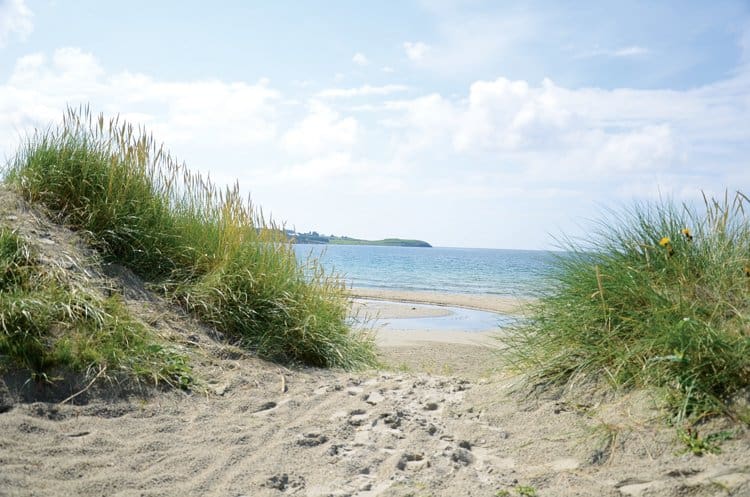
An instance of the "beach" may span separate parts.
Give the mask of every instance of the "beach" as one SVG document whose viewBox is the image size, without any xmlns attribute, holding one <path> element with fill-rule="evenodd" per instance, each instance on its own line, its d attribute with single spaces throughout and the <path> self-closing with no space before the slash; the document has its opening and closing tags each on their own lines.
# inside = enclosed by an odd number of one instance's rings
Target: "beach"
<svg viewBox="0 0 750 497">
<path fill-rule="evenodd" d="M 750 497 L 750 25 L 750 0 L 602 2 L 412 0 L 404 2 L 83 2 L 0 0 L 0 48 L 5 73 L 0 86 L 0 497 Z"/>
<path fill-rule="evenodd" d="M 15 396 L 17 385 L 0 390 L 0 495 L 19 496 L 168 496 L 172 495 L 353 497 L 466 496 L 529 495 L 550 496 L 609 496 L 748 495 L 750 484 L 747 434 L 723 442 L 722 453 L 699 458 L 682 451 L 657 402 L 643 391 L 615 396 L 593 387 L 528 391 L 503 367 L 488 336 L 474 343 L 456 333 L 442 335 L 395 333 L 377 337 L 383 368 L 359 373 L 288 367 L 268 362 L 207 335 L 205 329 L 154 298 L 128 303 L 159 323 L 160 332 L 191 352 L 204 383 L 196 391 L 118 390 L 117 385 L 94 385 L 69 402 L 61 397 L 27 402 Z M 401 307 L 415 297 L 400 295 L 396 301 L 380 301 L 378 311 L 400 315 L 413 311 Z M 458 305 L 465 296 L 441 296 L 440 305 Z M 441 306 L 424 312 L 441 314 Z M 433 296 L 419 302 L 439 300 Z"/>
<path fill-rule="evenodd" d="M 398 320 L 401 328 L 396 330 L 375 326 L 376 339 L 381 357 L 385 364 L 395 368 L 444 374 L 448 373 L 482 375 L 492 371 L 497 360 L 497 349 L 502 347 L 500 328 L 469 332 L 459 329 L 440 330 L 409 327 L 412 319 L 448 317 L 452 314 L 451 308 L 465 308 L 496 312 L 521 312 L 522 302 L 515 299 L 489 295 L 474 295 L 377 289 L 353 288 L 351 292 L 354 304 L 354 313 L 377 318 L 381 321 Z"/>
<path fill-rule="evenodd" d="M 531 299 L 527 297 L 511 297 L 497 295 L 417 291 L 365 288 L 358 287 L 350 290 L 351 297 L 363 299 L 378 300 L 390 303 L 416 303 L 440 306 L 454 306 L 500 313 L 513 314 L 521 313 L 524 305 L 530 303 Z"/>
</svg>

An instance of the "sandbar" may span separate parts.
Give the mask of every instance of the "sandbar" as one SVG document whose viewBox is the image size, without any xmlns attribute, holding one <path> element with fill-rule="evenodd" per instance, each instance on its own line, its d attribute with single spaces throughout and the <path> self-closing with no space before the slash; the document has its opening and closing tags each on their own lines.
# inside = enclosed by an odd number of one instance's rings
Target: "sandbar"
<svg viewBox="0 0 750 497">
<path fill-rule="evenodd" d="M 500 313 L 505 314 L 522 314 L 525 306 L 534 300 L 526 297 L 519 297 L 484 294 L 465 294 L 437 292 L 361 288 L 351 288 L 350 294 L 353 298 L 408 303 L 417 303 L 441 306 L 454 306 Z"/>
<path fill-rule="evenodd" d="M 393 330 L 375 326 L 376 342 L 381 352 L 387 356 L 400 355 L 399 360 L 404 361 L 404 355 L 413 355 L 415 359 L 423 354 L 443 356 L 444 360 L 456 363 L 455 350 L 459 345 L 465 353 L 467 346 L 495 349 L 503 347 L 499 337 L 501 333 L 500 329 L 482 332 L 457 330 L 438 330 L 408 329 L 409 318 L 449 317 L 452 313 L 450 307 L 459 307 L 503 314 L 520 315 L 523 307 L 529 300 L 504 296 L 459 294 L 361 288 L 353 288 L 350 293 L 353 298 L 352 313 L 360 317 L 367 316 L 380 319 L 404 319 L 401 323 L 404 329 Z"/>
<path fill-rule="evenodd" d="M 420 318 L 451 316 L 451 310 L 444 306 L 417 304 L 409 302 L 390 301 L 386 300 L 362 299 L 353 299 L 352 311 L 354 315 L 362 317 L 366 315 L 372 318 L 387 319 Z"/>
</svg>

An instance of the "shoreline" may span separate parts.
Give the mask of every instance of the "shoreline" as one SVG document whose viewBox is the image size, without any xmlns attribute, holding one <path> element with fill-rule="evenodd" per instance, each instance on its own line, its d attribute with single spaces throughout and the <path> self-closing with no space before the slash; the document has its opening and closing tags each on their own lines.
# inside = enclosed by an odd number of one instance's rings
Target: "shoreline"
<svg viewBox="0 0 750 497">
<path fill-rule="evenodd" d="M 362 299 L 401 303 L 426 304 L 436 306 L 447 306 L 464 308 L 504 314 L 521 315 L 525 305 L 533 302 L 533 298 L 503 296 L 487 294 L 464 294 L 439 292 L 381 289 L 356 287 L 349 289 L 349 295 L 354 299 Z"/>
<path fill-rule="evenodd" d="M 391 363 L 406 363 L 418 370 L 432 369 L 424 367 L 424 359 L 429 356 L 432 364 L 442 363 L 453 368 L 459 367 L 454 352 L 458 348 L 463 351 L 462 357 L 477 354 L 482 356 L 489 352 L 504 348 L 501 340 L 502 330 L 500 326 L 484 331 L 462 330 L 459 323 L 456 329 L 424 329 L 420 327 L 409 328 L 409 318 L 432 318 L 449 317 L 453 314 L 449 307 L 469 309 L 499 314 L 521 315 L 523 306 L 532 300 L 493 295 L 454 294 L 442 292 L 429 292 L 360 288 L 351 288 L 352 314 L 379 320 L 399 319 L 404 328 L 395 330 L 375 327 L 376 343 L 382 354 Z M 475 350 L 473 354 L 467 352 L 471 349 Z"/>
</svg>

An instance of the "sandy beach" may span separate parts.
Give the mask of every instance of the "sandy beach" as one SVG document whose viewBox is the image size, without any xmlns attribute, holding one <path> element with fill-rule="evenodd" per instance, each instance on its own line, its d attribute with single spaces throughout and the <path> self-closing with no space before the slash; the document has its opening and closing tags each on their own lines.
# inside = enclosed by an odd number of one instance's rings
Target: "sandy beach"
<svg viewBox="0 0 750 497">
<path fill-rule="evenodd" d="M 459 329 L 441 330 L 410 327 L 411 319 L 449 317 L 455 307 L 497 312 L 520 311 L 519 303 L 506 298 L 488 295 L 464 295 L 441 293 L 400 291 L 377 289 L 353 289 L 353 313 L 380 319 L 375 324 L 376 341 L 384 364 L 399 369 L 438 373 L 460 373 L 485 374 L 493 369 L 492 364 L 497 361 L 497 349 L 502 346 L 500 328 L 469 332 Z M 400 329 L 388 329 L 376 324 L 381 321 L 395 320 L 400 323 Z M 475 357 L 472 361 L 465 361 L 467 356 Z"/>
<path fill-rule="evenodd" d="M 222 341 L 167 302 L 122 278 L 110 286 L 121 289 L 127 307 L 190 357 L 200 383 L 190 392 L 128 387 L 112 382 L 90 383 L 90 377 L 74 378 L 56 388 L 6 374 L 0 381 L 0 496 L 57 496 L 361 497 L 552 496 L 557 497 L 750 495 L 750 440 L 746 432 L 718 419 L 702 428 L 706 433 L 734 429 L 720 453 L 697 457 L 687 452 L 667 423 L 658 403 L 645 392 L 606 394 L 594 386 L 534 391 L 509 374 L 498 354 L 494 333 L 421 330 L 393 331 L 377 335 L 381 369 L 357 372 L 288 367 L 268 362 Z M 517 303 L 477 297 L 356 291 L 357 312 L 375 312 L 394 318 L 446 316 L 452 306 L 466 306 L 499 312 L 518 309 Z M 77 249 L 64 231 L 49 226 L 44 235 L 53 258 Z"/>
<path fill-rule="evenodd" d="M 750 495 L 749 442 L 746 433 L 724 443 L 722 453 L 699 458 L 683 452 L 654 401 L 641 392 L 616 398 L 590 390 L 575 392 L 552 391 L 528 397 L 514 379 L 498 373 L 499 361 L 488 347 L 448 340 L 385 340 L 381 348 L 385 370 L 355 373 L 305 368 L 292 369 L 263 361 L 231 346 L 220 344 L 175 312 L 165 314 L 154 301 L 130 302 L 148 313 L 161 313 L 161 330 L 191 350 L 198 363 L 197 372 L 206 379 L 205 390 L 187 394 L 179 392 L 117 392 L 116 384 L 91 388 L 73 402 L 59 403 L 60 398 L 29 402 L 21 400 L 13 386 L 0 390 L 0 496 L 286 496 L 335 497 L 480 496 L 519 495 L 519 488 L 539 496 L 669 496 Z"/>
<path fill-rule="evenodd" d="M 520 297 L 510 297 L 494 295 L 457 294 L 435 292 L 376 289 L 372 288 L 352 288 L 350 292 L 353 298 L 380 300 L 388 302 L 414 303 L 429 304 L 440 306 L 454 306 L 500 313 L 515 314 L 520 313 L 523 307 L 530 300 Z"/>
<path fill-rule="evenodd" d="M 0 173 L 0 497 L 750 497 L 750 0 L 574 1 L 527 0 L 277 1 L 237 0 L 220 2 L 0 0 Z"/>
<path fill-rule="evenodd" d="M 503 372 L 494 350 L 480 343 L 467 343 L 458 336 L 378 337 L 384 370 L 352 373 L 307 368 L 292 369 L 263 361 L 232 346 L 218 343 L 176 311 L 165 313 L 155 300 L 128 303 L 149 315 L 159 313 L 162 332 L 193 352 L 199 373 L 205 380 L 204 389 L 193 393 L 145 391 L 118 392 L 116 385 L 101 385 L 85 392 L 73 402 L 60 403 L 61 397 L 29 402 L 18 397 L 34 393 L 15 384 L 0 389 L 0 496 L 268 496 L 352 497 L 463 496 L 533 495 L 562 497 L 750 495 L 750 451 L 746 432 L 723 444 L 721 454 L 697 457 L 685 452 L 663 420 L 658 404 L 643 391 L 615 397 L 591 388 L 531 395 Z M 706 429 L 726 428 L 720 424 Z"/>
</svg>

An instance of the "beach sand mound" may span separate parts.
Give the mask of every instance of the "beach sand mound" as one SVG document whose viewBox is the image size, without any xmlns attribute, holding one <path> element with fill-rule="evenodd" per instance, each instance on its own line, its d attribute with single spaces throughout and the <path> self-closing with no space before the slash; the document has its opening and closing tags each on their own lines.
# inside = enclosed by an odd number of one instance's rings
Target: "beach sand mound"
<svg viewBox="0 0 750 497">
<path fill-rule="evenodd" d="M 478 346 L 427 342 L 383 349 L 382 359 L 405 370 L 352 373 L 308 368 L 289 368 L 261 360 L 223 341 L 222 337 L 146 290 L 139 280 L 124 268 L 101 265 L 75 234 L 51 223 L 8 192 L 0 191 L 0 222 L 14 227 L 39 248 L 50 263 L 100 287 L 120 292 L 132 312 L 191 356 L 196 376 L 202 379 L 201 387 L 189 392 L 97 383 L 87 390 L 88 378 L 73 378 L 51 395 L 44 387 L 6 375 L 0 383 L 0 495 L 21 496 L 359 496 L 673 496 L 750 495 L 750 439 L 746 432 L 719 421 L 705 430 L 734 429 L 734 437 L 723 443 L 721 453 L 695 457 L 676 441 L 675 431 L 665 426 L 660 409 L 644 391 L 614 397 L 589 387 L 531 395 L 514 380 L 494 371 L 493 350 Z M 426 374 L 425 369 L 458 375 Z M 66 402 L 60 402 L 78 391 L 83 393 Z"/>
</svg>

